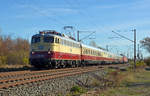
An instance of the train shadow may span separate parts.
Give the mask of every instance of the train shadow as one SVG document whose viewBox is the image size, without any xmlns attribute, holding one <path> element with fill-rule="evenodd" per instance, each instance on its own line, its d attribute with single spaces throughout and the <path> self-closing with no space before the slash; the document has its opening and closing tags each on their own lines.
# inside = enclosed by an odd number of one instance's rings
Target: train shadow
<svg viewBox="0 0 150 96">
<path fill-rule="evenodd" d="M 7 72 L 20 71 L 28 71 L 26 70 L 30 71 L 34 71 L 45 70 L 50 70 L 55 68 L 41 68 L 43 67 L 39 68 L 32 67 L 26 66 L 19 68 L 0 68 L 0 73 L 3 72 Z"/>
<path fill-rule="evenodd" d="M 17 68 L 0 68 L 0 72 L 8 72 L 19 71 L 32 70 L 38 70 L 32 67 L 24 66 L 25 67 Z"/>
</svg>

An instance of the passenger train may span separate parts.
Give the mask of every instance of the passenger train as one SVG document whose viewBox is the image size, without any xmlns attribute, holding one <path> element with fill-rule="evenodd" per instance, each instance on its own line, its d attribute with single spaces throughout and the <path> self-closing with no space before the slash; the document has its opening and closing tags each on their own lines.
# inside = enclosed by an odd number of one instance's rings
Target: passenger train
<svg viewBox="0 0 150 96">
<path fill-rule="evenodd" d="M 124 63 L 128 62 L 128 59 L 124 56 L 122 56 L 116 55 L 107 51 L 97 48 L 88 45 L 82 44 L 83 43 L 77 41 L 73 38 L 63 34 L 59 33 L 54 30 L 43 30 L 45 31 L 40 31 L 39 34 L 36 34 L 32 36 L 30 54 L 29 60 L 31 65 L 38 68 L 44 67 L 51 68 L 57 68 L 72 67 L 85 66 L 94 65 L 105 64 L 109 64 L 113 63 L 115 64 L 120 63 Z"/>
</svg>

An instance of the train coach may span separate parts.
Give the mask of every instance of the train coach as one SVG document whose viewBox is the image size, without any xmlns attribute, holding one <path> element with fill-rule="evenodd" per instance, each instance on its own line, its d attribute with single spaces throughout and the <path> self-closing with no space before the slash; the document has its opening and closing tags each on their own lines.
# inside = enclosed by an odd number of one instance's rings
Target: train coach
<svg viewBox="0 0 150 96">
<path fill-rule="evenodd" d="M 109 52 L 96 48 L 87 45 L 81 44 L 83 43 L 78 42 L 73 38 L 63 34 L 57 32 L 53 30 L 46 30 L 44 31 L 40 31 L 39 34 L 36 34 L 32 36 L 30 54 L 29 60 L 31 65 L 32 65 L 35 67 L 40 67 L 57 68 L 72 67 L 93 65 L 102 64 L 118 63 L 122 63 L 127 62 L 127 58 L 123 56 L 118 56 Z"/>
</svg>

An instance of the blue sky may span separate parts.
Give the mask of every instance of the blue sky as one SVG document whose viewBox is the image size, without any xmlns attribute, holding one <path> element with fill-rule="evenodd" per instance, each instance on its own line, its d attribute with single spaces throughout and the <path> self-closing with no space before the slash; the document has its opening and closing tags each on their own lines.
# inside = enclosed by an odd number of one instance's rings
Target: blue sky
<svg viewBox="0 0 150 96">
<path fill-rule="evenodd" d="M 75 30 L 90 31 L 97 31 L 92 37 L 97 38 L 93 40 L 99 45 L 105 48 L 107 44 L 110 50 L 115 53 L 122 53 L 133 53 L 132 48 L 132 44 L 131 42 L 121 38 L 109 39 L 112 37 L 118 37 L 114 33 L 110 32 L 113 30 L 129 38 L 133 39 L 133 33 L 131 30 L 135 28 L 137 29 L 137 42 L 138 42 L 145 37 L 150 36 L 150 11 L 149 13 L 150 7 L 150 0 L 1 0 L 0 5 L 0 26 L 1 34 L 6 35 L 11 35 L 15 38 L 16 37 L 20 37 L 25 38 L 30 40 L 31 36 L 36 33 L 40 30 L 51 29 L 56 30 L 63 33 L 63 26 L 68 25 L 74 26 Z M 88 32 L 84 33 L 81 33 L 81 38 L 90 33 Z M 86 44 L 89 43 L 90 39 L 83 40 Z M 150 54 L 146 54 L 146 51 L 142 50 L 142 51 L 146 57 Z"/>
</svg>

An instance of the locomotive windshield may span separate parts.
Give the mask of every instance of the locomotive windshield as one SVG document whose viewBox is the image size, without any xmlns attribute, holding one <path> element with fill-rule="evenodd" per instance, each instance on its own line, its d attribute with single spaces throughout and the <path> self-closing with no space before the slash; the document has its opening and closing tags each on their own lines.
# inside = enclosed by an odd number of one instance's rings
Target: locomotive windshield
<svg viewBox="0 0 150 96">
<path fill-rule="evenodd" d="M 40 42 L 40 37 L 32 37 L 32 41 L 30 42 L 35 43 Z"/>
<path fill-rule="evenodd" d="M 44 42 L 49 43 L 54 43 L 54 37 L 50 36 L 44 36 Z"/>
</svg>

